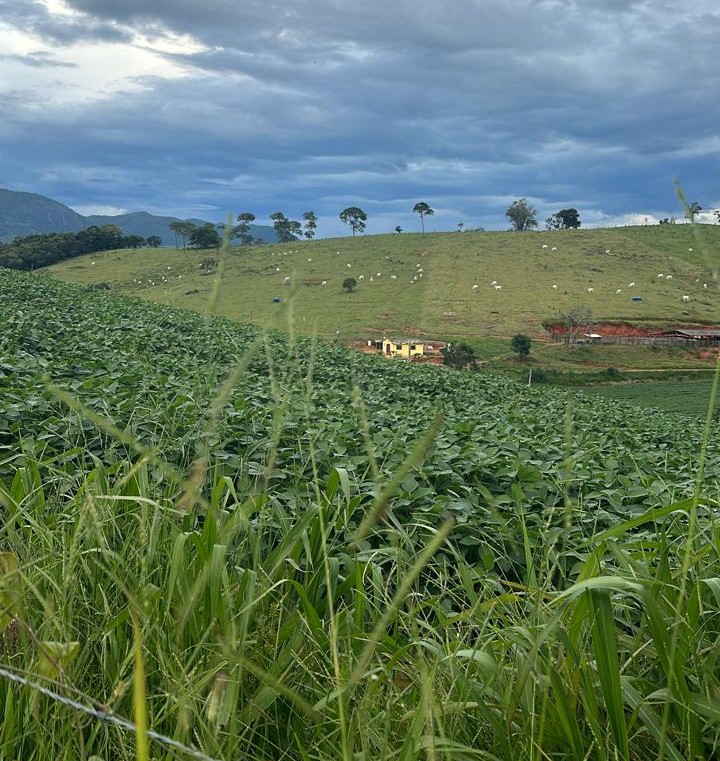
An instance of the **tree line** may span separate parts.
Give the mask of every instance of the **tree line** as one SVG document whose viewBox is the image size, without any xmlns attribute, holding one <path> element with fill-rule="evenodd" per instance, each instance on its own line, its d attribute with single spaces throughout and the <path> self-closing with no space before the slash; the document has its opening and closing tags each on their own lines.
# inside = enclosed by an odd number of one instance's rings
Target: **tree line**
<svg viewBox="0 0 720 761">
<path fill-rule="evenodd" d="M 73 257 L 96 252 L 123 248 L 158 247 L 161 242 L 160 236 L 153 235 L 146 237 L 132 234 L 127 235 L 116 225 L 109 224 L 100 226 L 91 226 L 78 232 L 35 234 L 19 237 L 7 244 L 0 243 L 0 266 L 12 269 L 29 270 L 47 266 Z"/>
</svg>

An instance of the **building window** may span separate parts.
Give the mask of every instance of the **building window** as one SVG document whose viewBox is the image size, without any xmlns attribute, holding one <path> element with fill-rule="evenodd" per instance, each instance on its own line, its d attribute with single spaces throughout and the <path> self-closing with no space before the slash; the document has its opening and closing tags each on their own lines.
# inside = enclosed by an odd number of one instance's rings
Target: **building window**
<svg viewBox="0 0 720 761">
<path fill-rule="evenodd" d="M 412 344 L 410 346 L 410 350 L 413 351 L 417 350 L 416 349 L 416 345 Z"/>
</svg>

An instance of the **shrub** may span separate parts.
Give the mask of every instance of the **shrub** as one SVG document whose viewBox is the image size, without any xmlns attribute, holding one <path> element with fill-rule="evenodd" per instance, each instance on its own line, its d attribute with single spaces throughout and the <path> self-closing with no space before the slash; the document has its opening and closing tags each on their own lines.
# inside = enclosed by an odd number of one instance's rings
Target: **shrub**
<svg viewBox="0 0 720 761">
<path fill-rule="evenodd" d="M 526 334 L 519 333 L 514 336 L 511 341 L 511 349 L 521 357 L 525 357 L 529 355 L 531 346 L 531 340 Z"/>
<path fill-rule="evenodd" d="M 472 370 L 476 368 L 476 359 L 473 347 L 465 343 L 459 343 L 457 344 L 450 344 L 441 350 L 444 364 L 459 369 L 463 369 L 469 366 Z"/>
<path fill-rule="evenodd" d="M 608 367 L 606 370 L 606 374 L 609 378 L 616 379 L 622 376 L 620 372 L 617 368 L 613 367 Z"/>
<path fill-rule="evenodd" d="M 342 288 L 350 294 L 356 286 L 357 282 L 355 278 L 349 277 L 343 281 Z"/>
</svg>

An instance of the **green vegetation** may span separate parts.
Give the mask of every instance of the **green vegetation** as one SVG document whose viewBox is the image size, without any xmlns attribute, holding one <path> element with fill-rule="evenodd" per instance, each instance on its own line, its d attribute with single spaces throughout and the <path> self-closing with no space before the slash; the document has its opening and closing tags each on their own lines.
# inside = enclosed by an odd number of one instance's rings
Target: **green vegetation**
<svg viewBox="0 0 720 761">
<path fill-rule="evenodd" d="M 547 230 L 578 229 L 581 227 L 581 223 L 578 210 L 574 208 L 567 208 L 559 211 L 547 218 L 546 223 Z"/>
<path fill-rule="evenodd" d="M 529 355 L 532 343 L 530 338 L 524 334 L 520 333 L 513 336 L 510 345 L 511 349 L 520 357 L 526 357 Z"/>
<path fill-rule="evenodd" d="M 646 407 L 650 407 L 662 410 L 698 416 L 707 414 L 712 388 L 712 382 L 710 378 L 700 380 L 692 380 L 668 382 L 637 383 L 607 386 L 588 390 L 592 393 L 601 394 L 603 397 L 620 400 Z"/>
<path fill-rule="evenodd" d="M 443 363 L 444 364 L 459 370 L 468 368 L 475 369 L 476 365 L 476 356 L 473 347 L 466 343 L 461 342 L 459 343 L 451 343 L 442 349 Z"/>
<path fill-rule="evenodd" d="M 358 233 L 364 233 L 366 227 L 367 215 L 363 210 L 357 207 L 348 207 L 342 211 L 339 215 L 340 220 L 351 228 L 353 238 Z"/>
<path fill-rule="evenodd" d="M 227 262 L 219 311 L 233 319 L 283 328 L 285 322 L 272 297 L 287 298 L 294 290 L 295 331 L 333 338 L 339 329 L 342 339 L 382 337 L 383 332 L 440 340 L 458 339 L 474 344 L 481 355 L 480 342 L 497 338 L 505 347 L 516 332 L 526 333 L 533 341 L 533 354 L 542 357 L 542 340 L 548 338 L 542 322 L 562 321 L 562 314 L 589 308 L 594 320 L 628 321 L 645 325 L 717 322 L 720 291 L 709 262 L 717 261 L 720 239 L 719 226 L 701 226 L 701 242 L 688 224 L 602 230 L 562 230 L 519 235 L 511 233 L 411 233 L 322 240 L 237 249 Z M 77 284 L 105 281 L 116 291 L 171 305 L 203 310 L 212 289 L 199 264 L 209 253 L 164 250 L 111 252 L 99 258 L 95 268 L 83 257 L 49 268 L 53 275 Z M 627 366 L 642 347 L 607 347 L 621 356 L 600 366 Z M 342 281 L 351 274 L 359 283 L 352 301 L 343 298 Z M 660 272 L 674 275 L 671 281 L 656 279 Z M 497 292 L 490 284 L 495 279 L 503 288 Z M 329 284 L 325 290 L 314 286 L 324 280 Z M 644 301 L 632 302 L 632 295 L 641 295 Z M 686 293 L 692 297 L 687 304 L 681 300 Z"/>
<path fill-rule="evenodd" d="M 423 235 L 425 233 L 424 222 L 424 218 L 427 216 L 431 216 L 434 214 L 434 210 L 426 202 L 422 201 L 415 204 L 413 208 L 413 212 L 418 214 L 420 218 L 422 231 Z"/>
<path fill-rule="evenodd" d="M 720 724 L 717 657 L 720 556 L 717 504 L 720 457 L 713 424 L 588 396 L 525 386 L 497 376 L 407 365 L 286 334 L 259 333 L 256 328 L 14 272 L 0 271 L 0 392 L 0 688 L 2 757 L 71 760 L 146 758 L 287 759 L 688 759 L 713 757 Z"/>
<path fill-rule="evenodd" d="M 536 215 L 537 211 L 529 205 L 527 199 L 523 198 L 515 201 L 509 206 L 505 214 L 511 224 L 511 229 L 515 231 L 525 231 L 530 230 L 538 226 Z"/>
<path fill-rule="evenodd" d="M 47 266 L 57 262 L 87 254 L 94 254 L 98 252 L 124 248 L 136 249 L 147 244 L 145 238 L 137 235 L 125 235 L 120 228 L 114 225 L 89 226 L 77 233 L 59 233 L 37 234 L 15 238 L 12 243 L 6 245 L 0 244 L 0 267 L 22 270 L 30 270 Z M 155 247 L 156 239 L 152 239 L 150 246 Z"/>
</svg>

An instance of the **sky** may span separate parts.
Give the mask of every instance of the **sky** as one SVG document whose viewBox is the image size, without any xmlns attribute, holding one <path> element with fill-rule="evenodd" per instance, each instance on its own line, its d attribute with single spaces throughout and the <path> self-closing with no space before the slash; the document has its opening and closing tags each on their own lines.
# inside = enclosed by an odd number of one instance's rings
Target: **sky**
<svg viewBox="0 0 720 761">
<path fill-rule="evenodd" d="M 716 0 L 431 0 L 27 0 L 0 0 L 0 187 L 48 195 L 84 214 L 138 211 L 222 221 L 241 212 L 253 212 L 261 224 L 276 210 L 298 220 L 306 210 L 319 215 L 318 237 L 349 234 L 337 215 L 348 206 L 360 206 L 368 215 L 367 234 L 420 229 L 413 205 L 425 200 L 436 213 L 425 222 L 428 230 L 508 229 L 505 211 L 516 198 L 528 198 L 543 229 L 546 218 L 562 208 L 577 208 L 584 227 L 654 223 L 663 217 L 683 217 L 675 190 L 678 181 L 688 200 L 703 205 L 700 221 L 715 222 L 711 210 L 720 207 L 720 8 Z"/>
</svg>

